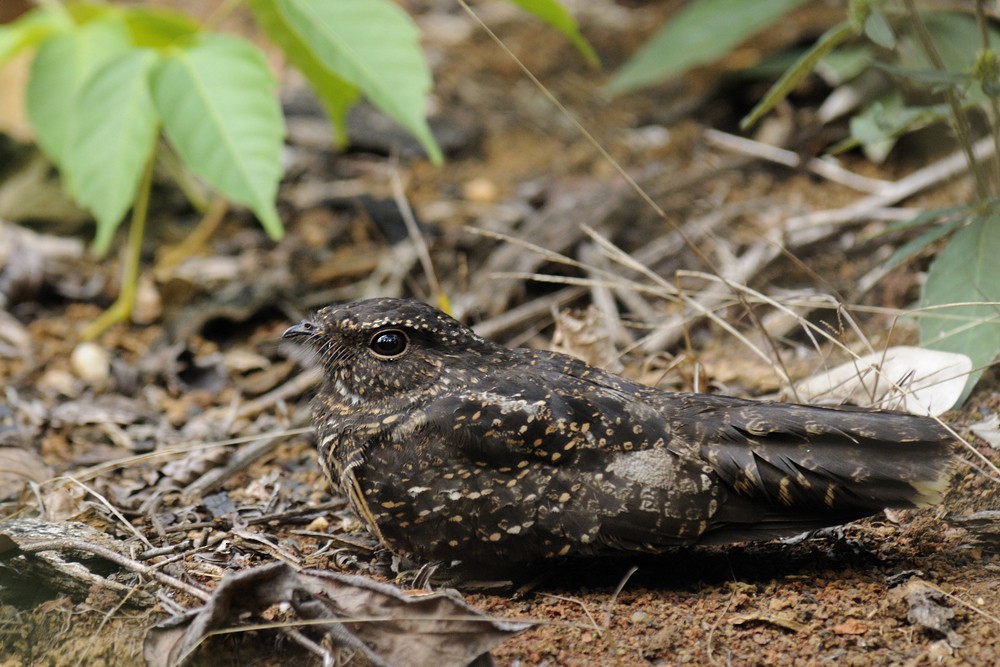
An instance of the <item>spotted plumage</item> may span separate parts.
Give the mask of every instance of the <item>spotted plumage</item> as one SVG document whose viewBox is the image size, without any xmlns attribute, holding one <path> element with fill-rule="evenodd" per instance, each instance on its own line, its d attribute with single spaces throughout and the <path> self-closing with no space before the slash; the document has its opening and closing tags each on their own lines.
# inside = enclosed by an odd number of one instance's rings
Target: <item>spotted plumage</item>
<svg viewBox="0 0 1000 667">
<path fill-rule="evenodd" d="M 920 507 L 938 502 L 947 483 L 951 458 L 948 432 L 931 419 L 887 412 L 760 402 L 705 394 L 671 393 L 645 387 L 562 354 L 504 347 L 479 337 L 459 322 L 420 302 L 382 298 L 328 307 L 284 332 L 314 350 L 325 377 L 314 404 L 320 461 L 332 483 L 346 495 L 357 513 L 385 546 L 422 558 L 499 566 L 563 556 L 595 556 L 637 552 L 657 553 L 677 545 L 769 539 L 865 517 L 888 507 Z"/>
</svg>

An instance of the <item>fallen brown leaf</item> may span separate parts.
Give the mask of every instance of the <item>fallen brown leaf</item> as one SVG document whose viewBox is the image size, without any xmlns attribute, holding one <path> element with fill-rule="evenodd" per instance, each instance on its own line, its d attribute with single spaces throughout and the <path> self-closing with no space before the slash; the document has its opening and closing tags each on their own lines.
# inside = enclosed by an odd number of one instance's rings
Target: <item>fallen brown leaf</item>
<svg viewBox="0 0 1000 667">
<path fill-rule="evenodd" d="M 321 631 L 332 645 L 363 654 L 373 665 L 391 667 L 434 665 L 441 667 L 463 667 L 476 661 L 504 639 L 531 627 L 530 623 L 495 620 L 468 606 L 456 595 L 443 592 L 411 596 L 392 586 L 359 577 L 318 570 L 297 571 L 282 562 L 227 574 L 204 607 L 170 619 L 149 630 L 144 645 L 144 656 L 148 667 L 170 667 L 183 663 L 213 630 L 234 626 L 242 611 L 248 610 L 259 614 L 272 605 L 287 603 L 309 626 L 300 628 L 303 633 Z M 330 622 L 316 624 L 317 619 Z"/>
<path fill-rule="evenodd" d="M 794 632 L 799 632 L 805 628 L 806 624 L 798 620 L 790 613 L 760 614 L 762 613 L 749 613 L 733 617 L 729 622 L 733 625 L 742 625 L 754 622 L 758 622 L 774 626 Z"/>
<path fill-rule="evenodd" d="M 38 484 L 52 478 L 52 470 L 35 452 L 18 447 L 0 447 L 0 497 L 9 497 L 15 495 L 25 482 L 32 481 Z"/>
</svg>

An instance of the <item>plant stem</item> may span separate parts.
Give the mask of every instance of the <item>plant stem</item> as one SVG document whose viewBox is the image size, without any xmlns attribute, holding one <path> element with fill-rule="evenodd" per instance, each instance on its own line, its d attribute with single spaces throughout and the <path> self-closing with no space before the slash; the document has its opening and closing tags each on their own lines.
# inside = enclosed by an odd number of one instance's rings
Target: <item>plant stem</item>
<svg viewBox="0 0 1000 667">
<path fill-rule="evenodd" d="M 1000 187 L 1000 103 L 994 94 L 988 94 L 991 114 L 990 119 L 990 128 L 994 143 L 994 156 L 992 161 L 997 172 L 995 177 L 994 188 Z M 987 19 L 985 11 L 985 0 L 976 0 L 976 18 L 980 33 L 981 46 L 984 53 L 991 51 Z"/>
<path fill-rule="evenodd" d="M 120 293 L 115 303 L 84 329 L 81 337 L 85 340 L 92 340 L 113 325 L 127 321 L 131 315 L 135 298 L 141 258 L 142 242 L 148 214 L 148 209 L 153 177 L 155 153 L 147 161 L 144 167 L 131 217 L 126 255 L 124 261 Z"/>
<path fill-rule="evenodd" d="M 978 196 L 981 202 L 989 199 L 989 189 L 986 179 L 974 157 L 972 150 L 971 132 L 957 93 L 954 87 L 950 85 L 945 92 L 946 99 L 951 111 L 957 136 L 962 149 L 965 153 L 969 168 L 975 178 Z M 916 8 L 914 0 L 903 0 L 904 4 L 916 30 L 917 35 L 924 51 L 934 68 L 940 71 L 945 71 L 946 67 L 938 52 L 926 25 Z"/>
<path fill-rule="evenodd" d="M 229 202 L 226 198 L 219 196 L 213 200 L 197 225 L 182 241 L 165 252 L 157 262 L 153 273 L 157 275 L 174 268 L 186 259 L 199 251 L 217 230 L 225 218 L 226 213 L 229 207 Z"/>
</svg>

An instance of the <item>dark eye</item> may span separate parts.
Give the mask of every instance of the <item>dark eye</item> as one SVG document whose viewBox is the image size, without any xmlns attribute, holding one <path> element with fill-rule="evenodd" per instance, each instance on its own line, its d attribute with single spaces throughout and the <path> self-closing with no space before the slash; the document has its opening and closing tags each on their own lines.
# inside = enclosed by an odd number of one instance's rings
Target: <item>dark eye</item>
<svg viewBox="0 0 1000 667">
<path fill-rule="evenodd" d="M 381 357 L 393 358 L 400 355 L 405 351 L 408 344 L 408 339 L 405 333 L 399 330 L 386 330 L 377 333 L 373 336 L 369 344 L 369 348 L 377 355 Z"/>
</svg>

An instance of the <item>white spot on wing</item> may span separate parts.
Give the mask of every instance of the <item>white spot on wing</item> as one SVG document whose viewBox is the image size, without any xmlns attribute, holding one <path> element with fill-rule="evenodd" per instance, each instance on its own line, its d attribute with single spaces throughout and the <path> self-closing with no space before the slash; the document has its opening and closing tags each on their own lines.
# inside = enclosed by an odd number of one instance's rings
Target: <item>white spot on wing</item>
<svg viewBox="0 0 1000 667">
<path fill-rule="evenodd" d="M 666 449 L 644 450 L 618 453 L 607 466 L 605 471 L 638 483 L 646 487 L 669 489 L 673 487 L 677 472 L 678 462 L 675 457 Z"/>
</svg>

